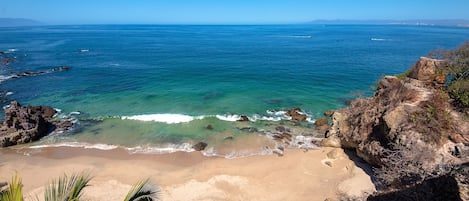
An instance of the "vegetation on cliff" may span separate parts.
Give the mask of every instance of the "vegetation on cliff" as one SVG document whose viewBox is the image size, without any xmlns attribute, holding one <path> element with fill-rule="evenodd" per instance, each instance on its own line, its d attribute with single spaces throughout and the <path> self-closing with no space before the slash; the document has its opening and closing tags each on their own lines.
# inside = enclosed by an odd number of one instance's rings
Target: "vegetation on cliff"
<svg viewBox="0 0 469 201">
<path fill-rule="evenodd" d="M 437 50 L 431 53 L 432 58 L 423 57 L 407 72 L 398 76 L 386 76 L 379 81 L 375 94 L 369 98 L 363 98 L 352 101 L 349 107 L 336 111 L 332 117 L 333 122 L 322 145 L 336 145 L 355 150 L 357 155 L 373 166 L 379 187 L 383 192 L 420 187 L 426 182 L 433 179 L 456 175 L 466 179 L 459 179 L 457 185 L 460 189 L 461 197 L 468 197 L 469 175 L 466 171 L 461 174 L 454 173 L 456 167 L 462 167 L 466 170 L 469 159 L 469 123 L 468 119 L 469 93 L 469 42 L 461 46 L 458 50 L 448 51 Z"/>
<path fill-rule="evenodd" d="M 449 94 L 455 101 L 457 107 L 463 108 L 467 110 L 469 107 L 469 41 L 464 43 L 461 47 L 455 50 L 436 50 L 430 53 L 431 58 L 440 59 L 444 60 L 448 62 L 446 66 L 439 72 L 449 77 L 447 84 L 447 90 Z"/>
</svg>

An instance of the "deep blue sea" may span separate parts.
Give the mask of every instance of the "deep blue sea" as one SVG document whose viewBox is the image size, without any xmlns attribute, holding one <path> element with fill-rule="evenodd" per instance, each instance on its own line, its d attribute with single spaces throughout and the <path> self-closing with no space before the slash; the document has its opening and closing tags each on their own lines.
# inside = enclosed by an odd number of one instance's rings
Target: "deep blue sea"
<svg viewBox="0 0 469 201">
<path fill-rule="evenodd" d="M 310 121 L 299 125 L 305 132 L 309 132 L 315 119 L 321 117 L 324 111 L 344 107 L 344 100 L 362 96 L 370 96 L 377 81 L 381 76 L 401 73 L 413 65 L 419 57 L 427 55 L 429 51 L 441 48 L 454 49 L 469 38 L 469 28 L 425 26 L 369 25 L 282 25 L 240 26 L 128 25 L 82 25 L 76 26 L 47 26 L 0 28 L 0 51 L 12 61 L 0 64 L 1 83 L 0 90 L 8 93 L 7 99 L 17 100 L 24 105 L 48 105 L 61 110 L 59 116 L 70 116 L 76 119 L 79 126 L 72 134 L 51 136 L 34 145 L 63 145 L 106 148 L 123 147 L 136 152 L 164 152 L 170 150 L 190 150 L 190 143 L 208 140 L 212 153 L 218 152 L 212 145 L 228 136 L 243 138 L 250 135 L 239 127 L 252 127 L 266 129 L 272 125 L 285 124 L 285 116 L 280 111 L 299 106 L 308 116 Z M 60 66 L 68 66 L 71 70 L 15 79 L 7 79 L 9 75 L 29 71 L 45 71 Z M 234 122 L 241 115 L 247 115 L 253 121 L 245 123 Z M 206 129 L 207 125 L 211 125 L 213 129 Z"/>
</svg>

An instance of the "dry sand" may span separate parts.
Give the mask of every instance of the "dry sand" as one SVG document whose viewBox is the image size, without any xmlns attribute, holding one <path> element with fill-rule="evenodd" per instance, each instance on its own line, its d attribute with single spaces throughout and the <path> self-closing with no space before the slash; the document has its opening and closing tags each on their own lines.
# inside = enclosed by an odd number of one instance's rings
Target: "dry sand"
<svg viewBox="0 0 469 201">
<path fill-rule="evenodd" d="M 178 153 L 158 155 L 131 154 L 119 149 L 108 151 L 89 149 L 60 147 L 62 148 L 45 148 L 35 153 L 26 154 L 13 149 L 0 149 L 0 181 L 9 181 L 16 171 L 22 178 L 25 192 L 30 195 L 42 197 L 43 186 L 49 181 L 66 173 L 70 174 L 75 172 L 88 171 L 94 176 L 89 186 L 85 190 L 83 200 L 110 201 L 123 200 L 131 185 L 142 179 L 149 178 L 161 188 L 161 200 L 254 200 L 258 201 L 293 200 L 297 201 L 306 200 L 314 200 L 337 199 L 338 193 L 358 196 L 364 192 L 374 192 L 374 187 L 369 176 L 350 159 L 341 149 L 325 148 L 305 152 L 301 150 L 286 150 L 285 155 L 281 157 L 274 155 L 229 159 L 213 157 L 206 157 L 197 152 L 189 153 Z"/>
</svg>

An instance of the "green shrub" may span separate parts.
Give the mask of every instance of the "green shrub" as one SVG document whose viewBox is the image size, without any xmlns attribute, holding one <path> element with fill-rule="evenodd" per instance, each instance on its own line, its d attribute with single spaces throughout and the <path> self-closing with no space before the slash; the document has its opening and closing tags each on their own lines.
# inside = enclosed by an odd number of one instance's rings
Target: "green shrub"
<svg viewBox="0 0 469 201">
<path fill-rule="evenodd" d="M 430 57 L 438 59 L 443 59 L 448 61 L 448 65 L 442 70 L 445 74 L 449 75 L 449 79 L 447 85 L 448 92 L 451 97 L 455 100 L 456 106 L 463 108 L 469 108 L 469 41 L 467 41 L 457 49 L 452 51 L 446 50 L 436 50 L 430 53 Z"/>
<path fill-rule="evenodd" d="M 460 80 L 452 81 L 448 87 L 448 91 L 451 97 L 456 100 L 460 107 L 467 108 L 469 108 L 469 79 L 464 79 Z"/>
</svg>

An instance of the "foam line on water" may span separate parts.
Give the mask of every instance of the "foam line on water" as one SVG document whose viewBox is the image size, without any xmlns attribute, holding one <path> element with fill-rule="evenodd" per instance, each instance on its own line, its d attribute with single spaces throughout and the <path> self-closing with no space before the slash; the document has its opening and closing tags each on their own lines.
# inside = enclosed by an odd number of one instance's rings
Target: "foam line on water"
<svg viewBox="0 0 469 201">
<path fill-rule="evenodd" d="M 92 144 L 80 142 L 66 142 L 62 143 L 54 144 L 42 145 L 38 145 L 30 146 L 29 148 L 33 149 L 37 149 L 53 147 L 69 147 L 78 148 L 91 149 L 108 150 L 112 150 L 117 148 L 119 147 L 115 145 L 101 144 Z"/>
<path fill-rule="evenodd" d="M 120 117 L 122 118 L 120 119 L 129 120 L 150 121 L 170 124 L 185 123 L 193 121 L 195 119 L 201 119 L 204 117 L 193 117 L 188 115 L 178 114 L 146 114 L 144 115 L 124 116 Z"/>
</svg>

